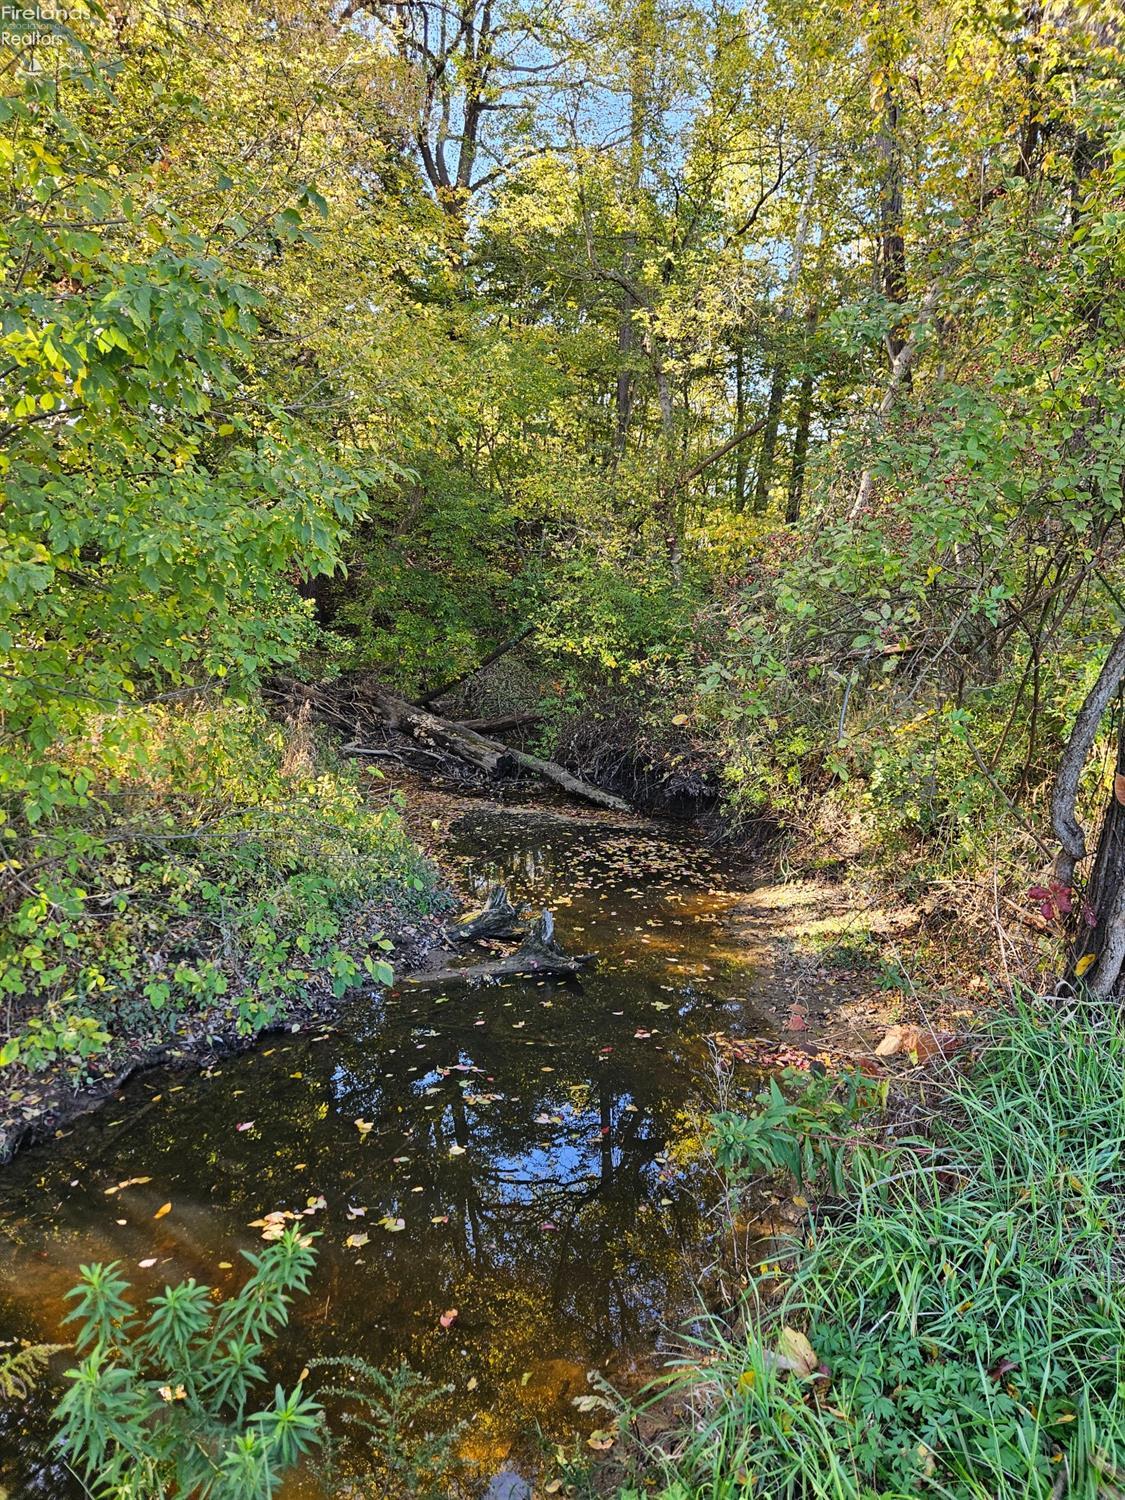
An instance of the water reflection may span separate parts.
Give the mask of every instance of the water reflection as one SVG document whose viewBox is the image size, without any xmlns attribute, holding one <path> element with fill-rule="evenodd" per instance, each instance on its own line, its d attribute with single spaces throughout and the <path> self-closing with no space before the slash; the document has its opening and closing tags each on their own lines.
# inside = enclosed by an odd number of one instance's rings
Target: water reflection
<svg viewBox="0 0 1125 1500">
<path fill-rule="evenodd" d="M 250 1221 L 324 1197 L 313 1295 L 298 1305 L 280 1360 L 291 1370 L 318 1354 L 353 1352 L 386 1365 L 402 1358 L 452 1389 L 441 1416 L 473 1418 L 472 1452 L 485 1467 L 525 1452 L 536 1424 L 562 1434 L 578 1422 L 571 1403 L 590 1367 L 649 1348 L 663 1319 L 691 1312 L 695 1297 L 683 1248 L 699 1241 L 706 1186 L 689 1144 L 704 1036 L 749 1003 L 748 959 L 722 945 L 723 873 L 699 845 L 639 827 L 471 812 L 452 831 L 450 851 L 480 888 L 504 878 L 515 896 L 554 909 L 563 945 L 601 956 L 597 968 L 566 984 L 523 980 L 480 986 L 411 984 L 357 1000 L 332 1030 L 267 1045 L 204 1076 L 153 1074 L 133 1083 L 118 1101 L 49 1146 L 26 1152 L 6 1174 L 0 1222 L 0 1334 L 56 1339 L 63 1297 L 82 1261 L 117 1258 L 145 1294 L 187 1274 L 228 1289 L 242 1277 L 240 1250 L 261 1244 Z M 44 1411 L 32 1407 L 0 1416 L 0 1481 L 13 1496 L 80 1495 L 61 1468 L 43 1461 Z M 108 1195 L 106 1189 L 135 1176 L 150 1179 Z M 440 1314 L 458 1307 L 456 1326 L 442 1330 Z M 345 1243 L 359 1229 L 370 1237 L 359 1249 Z"/>
</svg>

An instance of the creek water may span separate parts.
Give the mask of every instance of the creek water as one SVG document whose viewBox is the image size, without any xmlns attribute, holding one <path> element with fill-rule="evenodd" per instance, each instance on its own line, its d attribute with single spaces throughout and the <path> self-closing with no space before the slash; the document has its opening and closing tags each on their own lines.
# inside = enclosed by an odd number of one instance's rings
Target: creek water
<svg viewBox="0 0 1125 1500">
<path fill-rule="evenodd" d="M 515 980 L 483 985 L 400 982 L 390 991 L 360 995 L 321 1031 L 272 1039 L 206 1073 L 149 1072 L 57 1139 L 26 1151 L 0 1176 L 0 1336 L 63 1342 L 64 1296 L 84 1262 L 118 1259 L 140 1297 L 189 1275 L 227 1292 L 246 1274 L 240 1251 L 262 1248 L 255 1219 L 323 1197 L 325 1206 L 301 1223 L 320 1232 L 311 1295 L 298 1299 L 277 1359 L 281 1379 L 320 1356 L 349 1352 L 389 1369 L 402 1360 L 449 1391 L 430 1412 L 434 1426 L 466 1420 L 461 1456 L 484 1477 L 508 1465 L 531 1473 L 541 1435 L 568 1441 L 591 1425 L 573 1406 L 594 1366 L 626 1384 L 646 1371 L 663 1329 L 700 1310 L 695 1268 L 709 1233 L 709 1174 L 698 1150 L 698 1117 L 708 1100 L 708 1033 L 768 1032 L 777 1025 L 758 1004 L 775 982 L 725 920 L 744 882 L 694 835 L 651 823 L 467 804 L 452 823 L 444 850 L 476 891 L 503 880 L 516 899 L 555 912 L 557 934 L 566 951 L 596 953 L 599 961 L 576 982 Z M 84 1493 L 49 1443 L 51 1383 L 27 1403 L 0 1407 L 0 1490 L 13 1500 L 61 1500 Z M 315 1496 L 312 1481 L 297 1479 L 285 1496 Z M 439 1319 L 454 1307 L 459 1316 L 447 1330 Z"/>
</svg>

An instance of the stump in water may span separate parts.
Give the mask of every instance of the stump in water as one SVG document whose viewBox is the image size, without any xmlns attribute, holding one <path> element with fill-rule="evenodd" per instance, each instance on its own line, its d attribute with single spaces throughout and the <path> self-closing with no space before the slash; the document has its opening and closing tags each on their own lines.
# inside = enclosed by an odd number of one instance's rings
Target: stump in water
<svg viewBox="0 0 1125 1500">
<path fill-rule="evenodd" d="M 474 942 L 492 938 L 513 938 L 520 935 L 523 928 L 523 913 L 511 902 L 505 885 L 496 885 L 491 888 L 482 908 L 453 924 L 446 931 L 446 936 L 455 942 Z"/>
<path fill-rule="evenodd" d="M 544 977 L 563 978 L 575 975 L 594 960 L 595 954 L 567 955 L 555 939 L 553 915 L 546 909 L 532 924 L 520 947 L 513 953 L 493 961 L 443 969 L 414 976 L 409 982 L 413 984 L 490 981 L 506 977 Z"/>
</svg>

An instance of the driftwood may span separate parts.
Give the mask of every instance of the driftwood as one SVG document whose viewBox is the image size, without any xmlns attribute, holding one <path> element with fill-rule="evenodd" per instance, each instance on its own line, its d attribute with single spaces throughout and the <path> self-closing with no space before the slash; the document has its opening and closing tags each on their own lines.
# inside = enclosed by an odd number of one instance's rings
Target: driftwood
<svg viewBox="0 0 1125 1500">
<path fill-rule="evenodd" d="M 373 720 L 387 729 L 397 730 L 473 766 L 492 777 L 503 778 L 515 774 L 520 767 L 531 771 L 571 795 L 616 812 L 630 813 L 630 806 L 622 799 L 575 776 L 559 764 L 506 746 L 470 725 L 445 719 L 384 689 L 368 678 L 351 681 L 345 690 L 320 688 L 281 677 L 274 679 L 274 691 L 285 697 L 296 697 L 310 704 L 318 717 L 349 733 L 344 753 L 360 756 L 387 756 L 387 747 L 368 747 L 362 743 L 364 722 Z M 420 749 L 419 753 L 433 755 L 433 750 Z"/>
<path fill-rule="evenodd" d="M 513 938 L 523 931 L 524 925 L 521 911 L 511 902 L 505 885 L 495 885 L 489 892 L 483 907 L 446 929 L 446 936 L 454 942 L 472 942 L 495 938 Z"/>
<path fill-rule="evenodd" d="M 460 724 L 442 718 L 376 686 L 365 686 L 363 697 L 381 722 L 389 727 L 405 731 L 438 745 L 493 776 L 511 776 L 518 766 L 530 770 L 574 796 L 614 811 L 629 812 L 630 808 L 625 801 L 573 775 L 559 764 L 504 745 Z"/>
<path fill-rule="evenodd" d="M 412 977 L 409 982 L 414 985 L 490 982 L 508 977 L 560 978 L 571 977 L 594 961 L 595 954 L 566 955 L 555 939 L 553 916 L 546 910 L 532 925 L 524 941 L 514 953 L 491 961 L 421 973 Z"/>
</svg>

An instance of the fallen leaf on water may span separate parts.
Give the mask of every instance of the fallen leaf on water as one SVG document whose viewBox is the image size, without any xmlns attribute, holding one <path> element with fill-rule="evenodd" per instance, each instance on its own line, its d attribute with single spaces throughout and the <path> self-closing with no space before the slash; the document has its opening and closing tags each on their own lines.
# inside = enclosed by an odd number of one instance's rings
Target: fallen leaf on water
<svg viewBox="0 0 1125 1500">
<path fill-rule="evenodd" d="M 470 1378 L 466 1384 L 466 1388 L 468 1391 L 472 1391 L 476 1389 L 479 1383 L 477 1378 L 475 1376 Z"/>
<path fill-rule="evenodd" d="M 149 1257 L 139 1261 L 138 1264 L 141 1268 L 149 1268 L 155 1265 L 157 1258 L 155 1257 Z"/>
<path fill-rule="evenodd" d="M 441 1225 L 448 1224 L 449 1220 L 449 1215 L 438 1215 L 432 1217 L 430 1222 L 435 1225 Z"/>
<path fill-rule="evenodd" d="M 387 1215 L 379 1221 L 380 1226 L 391 1233 L 400 1232 L 405 1228 L 405 1220 L 402 1218 L 397 1218 Z"/>
<path fill-rule="evenodd" d="M 111 1196 L 119 1192 L 132 1186 L 146 1184 L 151 1181 L 151 1176 L 138 1176 L 120 1182 L 115 1185 L 105 1189 L 105 1195 Z"/>
<path fill-rule="evenodd" d="M 172 1208 L 171 1202 L 166 1202 L 153 1214 L 154 1219 L 160 1219 L 170 1213 Z"/>
<path fill-rule="evenodd" d="M 368 1134 L 374 1129 L 373 1122 L 368 1122 L 361 1119 L 357 1119 L 354 1122 L 362 1137 Z"/>
<path fill-rule="evenodd" d="M 452 1308 L 442 1313 L 439 1318 L 439 1324 L 444 1329 L 449 1329 L 456 1321 L 459 1315 L 458 1308 Z"/>
<path fill-rule="evenodd" d="M 465 1154 L 467 1148 L 456 1144 L 450 1147 L 449 1154 L 452 1158 L 460 1155 Z"/>
<path fill-rule="evenodd" d="M 348 1204 L 346 1209 L 347 1217 L 350 1219 L 366 1216 L 366 1206 L 356 1206 Z"/>
<path fill-rule="evenodd" d="M 241 1122 L 236 1124 L 236 1130 L 239 1132 L 244 1132 L 252 1129 L 254 1125 L 254 1120 Z"/>
<path fill-rule="evenodd" d="M 345 1242 L 348 1247 L 355 1248 L 360 1248 L 369 1242 L 370 1236 L 365 1232 L 358 1232 L 348 1236 Z"/>
</svg>

